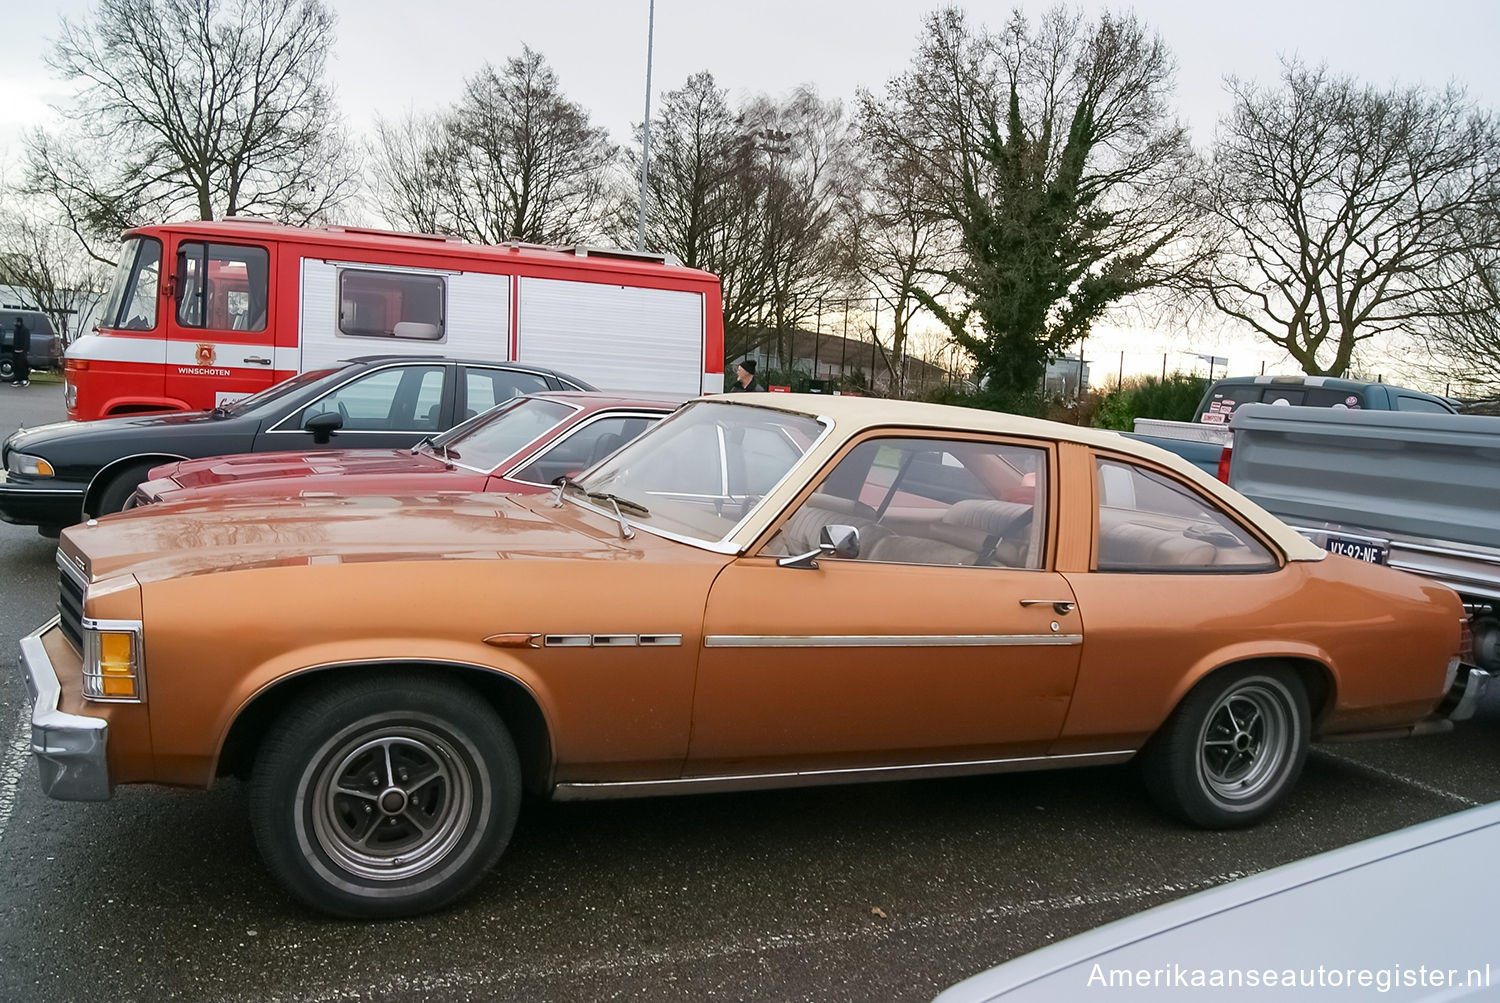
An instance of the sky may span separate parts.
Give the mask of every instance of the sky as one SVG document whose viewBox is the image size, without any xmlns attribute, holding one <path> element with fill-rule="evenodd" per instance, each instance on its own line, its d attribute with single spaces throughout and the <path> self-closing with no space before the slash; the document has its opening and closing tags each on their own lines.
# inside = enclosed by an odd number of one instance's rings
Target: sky
<svg viewBox="0 0 1500 1003">
<path fill-rule="evenodd" d="M 349 129 L 356 134 L 369 132 L 376 118 L 437 110 L 458 100 L 464 79 L 487 61 L 498 64 L 528 45 L 545 56 L 566 92 L 620 143 L 628 140 L 644 113 L 648 0 L 571 0 L 567 4 L 503 0 L 331 0 L 340 23 L 330 75 Z M 1177 60 L 1177 110 L 1200 146 L 1210 141 L 1215 121 L 1229 109 L 1222 81 L 1227 76 L 1273 82 L 1282 56 L 1296 56 L 1378 85 L 1459 83 L 1482 105 L 1500 110 L 1500 0 L 1268 0 L 1228 3 L 1205 0 L 1140 0 L 1132 5 L 1085 0 L 1072 5 L 1093 16 L 1103 10 L 1130 10 L 1161 34 Z M 877 90 L 911 61 L 924 15 L 937 4 L 908 0 L 656 0 L 652 75 L 653 101 L 705 68 L 737 100 L 760 92 L 778 96 L 809 83 L 823 96 L 851 102 L 860 87 Z M 91 0 L 14 1 L 5 15 L 6 57 L 0 61 L 0 181 L 15 177 L 23 132 L 56 121 L 50 106 L 65 100 L 70 91 L 43 62 L 61 17 L 83 18 L 95 7 Z M 1128 371 L 1159 369 L 1162 352 L 1173 352 L 1168 368 L 1205 368 L 1191 353 L 1228 357 L 1236 372 L 1271 371 L 1286 361 L 1274 348 L 1201 334 L 1186 340 L 1181 332 L 1114 329 L 1104 325 L 1086 351 L 1098 369 L 1113 371 L 1125 350 Z M 1009 3 L 964 3 L 972 22 L 998 28 L 1014 6 Z M 1052 4 L 1027 1 L 1018 7 L 1037 14 Z"/>
</svg>

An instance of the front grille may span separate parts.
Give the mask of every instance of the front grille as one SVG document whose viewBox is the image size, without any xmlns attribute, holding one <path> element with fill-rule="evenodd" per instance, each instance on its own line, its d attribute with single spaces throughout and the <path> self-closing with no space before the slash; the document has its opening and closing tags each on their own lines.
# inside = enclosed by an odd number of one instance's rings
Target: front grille
<svg viewBox="0 0 1500 1003">
<path fill-rule="evenodd" d="M 64 634 L 81 655 L 83 651 L 83 632 L 82 623 L 85 586 L 66 568 L 61 568 L 60 573 L 60 590 L 57 608 L 60 616 L 60 626 Z"/>
</svg>

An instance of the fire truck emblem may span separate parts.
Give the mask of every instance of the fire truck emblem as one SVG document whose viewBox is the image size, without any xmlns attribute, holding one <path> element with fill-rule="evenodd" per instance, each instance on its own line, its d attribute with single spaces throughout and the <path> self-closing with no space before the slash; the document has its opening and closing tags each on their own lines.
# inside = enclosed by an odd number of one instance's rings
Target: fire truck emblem
<svg viewBox="0 0 1500 1003">
<path fill-rule="evenodd" d="M 196 348 L 196 363 L 200 366 L 210 366 L 214 364 L 215 360 L 215 347 L 211 344 L 199 343 Z"/>
</svg>

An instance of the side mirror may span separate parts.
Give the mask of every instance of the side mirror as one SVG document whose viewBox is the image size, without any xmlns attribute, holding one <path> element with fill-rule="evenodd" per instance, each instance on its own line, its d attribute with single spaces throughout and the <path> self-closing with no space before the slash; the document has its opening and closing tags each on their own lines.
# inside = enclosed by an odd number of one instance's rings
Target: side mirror
<svg viewBox="0 0 1500 1003">
<path fill-rule="evenodd" d="M 324 445 L 329 443 L 333 432 L 343 428 L 343 418 L 338 412 L 325 412 L 313 416 L 307 419 L 304 425 L 304 430 L 311 432 L 315 444 Z"/>
<path fill-rule="evenodd" d="M 779 558 L 777 566 L 806 569 L 818 569 L 817 558 L 821 556 L 849 559 L 857 559 L 860 553 L 859 530 L 854 526 L 834 524 L 823 527 L 820 532 L 820 540 L 818 549 L 805 554 Z"/>
</svg>

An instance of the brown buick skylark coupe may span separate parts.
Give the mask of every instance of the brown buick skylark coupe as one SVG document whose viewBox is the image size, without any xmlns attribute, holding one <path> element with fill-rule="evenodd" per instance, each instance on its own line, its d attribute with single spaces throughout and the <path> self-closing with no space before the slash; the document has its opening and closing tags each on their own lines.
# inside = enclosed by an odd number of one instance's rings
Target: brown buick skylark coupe
<svg viewBox="0 0 1500 1003">
<path fill-rule="evenodd" d="M 1323 553 L 1241 496 L 1166 453 L 1112 434 L 980 411 L 853 398 L 748 395 L 697 401 L 554 493 L 521 497 L 448 493 L 158 505 L 70 529 L 61 536 L 61 616 L 22 642 L 22 665 L 34 697 L 33 742 L 44 789 L 57 799 L 106 799 L 115 785 L 148 782 L 206 788 L 224 774 L 248 777 L 253 833 L 271 872 L 301 901 L 336 914 L 377 918 L 441 907 L 471 887 L 504 851 L 525 791 L 557 799 L 641 796 L 1115 763 L 1139 757 L 1150 796 L 1186 822 L 1215 828 L 1251 824 L 1273 809 L 1294 783 L 1313 739 L 1433 731 L 1470 712 L 1487 676 L 1467 665 L 1456 594 L 1415 577 Z"/>
</svg>

